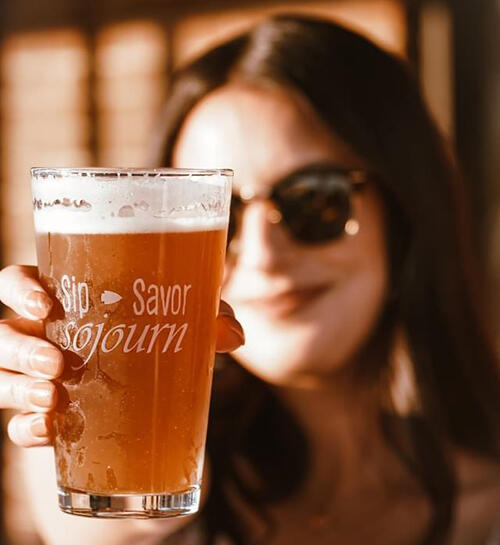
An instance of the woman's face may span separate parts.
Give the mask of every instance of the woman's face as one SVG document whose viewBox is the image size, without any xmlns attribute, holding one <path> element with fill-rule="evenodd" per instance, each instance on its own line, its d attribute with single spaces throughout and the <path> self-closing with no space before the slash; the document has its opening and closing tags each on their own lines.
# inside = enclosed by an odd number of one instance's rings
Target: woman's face
<svg viewBox="0 0 500 545">
<path fill-rule="evenodd" d="M 352 197 L 353 218 L 359 223 L 359 231 L 318 246 L 295 242 L 282 223 L 273 223 L 273 204 L 266 200 L 254 200 L 245 207 L 237 234 L 237 253 L 228 256 L 223 295 L 233 307 L 245 330 L 246 342 L 234 355 L 244 366 L 263 379 L 275 383 L 291 383 L 295 380 L 330 374 L 353 359 L 373 330 L 383 306 L 387 291 L 388 277 L 383 206 L 377 189 L 369 182 Z M 233 84 L 211 93 L 198 104 L 185 121 L 174 150 L 173 166 L 189 168 L 231 168 L 235 171 L 234 190 L 261 194 L 286 175 L 308 165 L 327 162 L 345 168 L 362 169 L 367 166 L 337 137 L 321 121 L 306 103 L 292 91 L 276 87 L 256 88 Z"/>
</svg>

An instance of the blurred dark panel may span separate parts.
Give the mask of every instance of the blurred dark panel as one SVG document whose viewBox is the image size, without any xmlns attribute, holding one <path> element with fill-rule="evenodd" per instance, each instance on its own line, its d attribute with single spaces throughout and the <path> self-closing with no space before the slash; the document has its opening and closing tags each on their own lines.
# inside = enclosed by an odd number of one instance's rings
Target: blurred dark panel
<svg viewBox="0 0 500 545">
<path fill-rule="evenodd" d="M 100 25 L 125 19 L 150 17 L 163 18 L 165 24 L 170 24 L 177 18 L 187 14 L 208 12 L 220 10 L 260 6 L 258 7 L 272 6 L 280 3 L 274 0 L 191 0 L 187 2 L 183 0 L 107 0 L 103 1 L 91 0 L 2 0 L 5 7 L 3 25 L 13 32 L 21 30 L 47 28 L 65 25 L 72 25 L 81 26 L 80 14 L 82 9 L 92 12 L 96 23 Z M 307 0 L 287 0 L 287 4 L 295 4 L 302 6 L 307 4 Z M 414 0 L 406 0 L 411 4 Z"/>
<path fill-rule="evenodd" d="M 25 0 L 5 1 L 2 2 L 2 26 L 10 32 L 31 28 L 45 28 L 63 25 L 79 24 L 77 13 L 74 8 L 74 2 L 66 0 Z"/>
<path fill-rule="evenodd" d="M 493 179 L 493 144 L 491 140 L 495 121 L 492 111 L 493 90 L 498 72 L 500 46 L 498 42 L 499 25 L 498 4 L 495 0 L 454 0 L 451 4 L 454 20 L 455 78 L 455 121 L 457 150 L 469 185 L 478 254 L 484 264 L 488 261 L 489 227 L 495 204 L 496 182 Z"/>
<path fill-rule="evenodd" d="M 408 30 L 407 33 L 407 52 L 408 60 L 416 70 L 418 70 L 420 59 L 420 47 L 419 43 L 420 27 L 420 22 L 423 0 L 409 0 L 406 7 L 407 23 Z"/>
</svg>

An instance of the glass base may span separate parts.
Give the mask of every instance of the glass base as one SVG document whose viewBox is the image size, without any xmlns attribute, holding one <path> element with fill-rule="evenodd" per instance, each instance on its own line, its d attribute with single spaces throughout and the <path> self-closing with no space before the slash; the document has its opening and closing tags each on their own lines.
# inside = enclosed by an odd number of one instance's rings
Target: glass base
<svg viewBox="0 0 500 545">
<path fill-rule="evenodd" d="M 107 495 L 93 494 L 61 487 L 58 488 L 59 504 L 60 509 L 65 513 L 87 517 L 106 518 L 167 518 L 187 515 L 198 511 L 200 495 L 200 486 L 195 486 L 183 492 L 172 494 L 125 494 Z"/>
</svg>

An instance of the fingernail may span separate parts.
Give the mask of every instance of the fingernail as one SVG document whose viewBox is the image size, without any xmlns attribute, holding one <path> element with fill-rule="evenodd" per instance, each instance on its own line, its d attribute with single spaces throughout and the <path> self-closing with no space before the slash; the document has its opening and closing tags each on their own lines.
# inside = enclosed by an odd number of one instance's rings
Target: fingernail
<svg viewBox="0 0 500 545">
<path fill-rule="evenodd" d="M 51 383 L 45 382 L 35 382 L 32 386 L 31 384 L 28 394 L 28 398 L 31 403 L 39 407 L 44 408 L 51 408 L 54 404 L 54 397 L 55 387 Z"/>
<path fill-rule="evenodd" d="M 227 315 L 222 315 L 222 319 L 223 319 L 226 326 L 235 336 L 238 343 L 242 345 L 245 344 L 245 335 L 243 329 L 241 325 L 234 317 Z"/>
<path fill-rule="evenodd" d="M 32 434 L 36 437 L 41 438 L 45 438 L 49 435 L 49 431 L 46 417 L 40 415 L 35 417 L 32 421 L 30 425 L 30 430 Z"/>
<path fill-rule="evenodd" d="M 243 345 L 245 344 L 245 335 L 243 330 L 240 324 L 238 323 L 234 324 L 234 321 L 232 327 L 231 325 L 231 330 L 237 335 L 240 341 L 240 344 Z"/>
<path fill-rule="evenodd" d="M 54 347 L 50 346 L 43 346 L 38 348 L 37 348 L 31 357 L 31 363 L 32 369 L 36 371 L 41 375 L 48 378 L 55 378 L 61 374 L 63 366 L 63 358 L 61 352 Z"/>
<path fill-rule="evenodd" d="M 38 319 L 42 319 L 46 317 L 49 313 L 52 307 L 52 302 L 50 298 L 44 292 L 38 291 L 33 290 L 33 291 L 28 292 L 24 300 L 24 304 L 26 309 L 34 318 Z"/>
</svg>

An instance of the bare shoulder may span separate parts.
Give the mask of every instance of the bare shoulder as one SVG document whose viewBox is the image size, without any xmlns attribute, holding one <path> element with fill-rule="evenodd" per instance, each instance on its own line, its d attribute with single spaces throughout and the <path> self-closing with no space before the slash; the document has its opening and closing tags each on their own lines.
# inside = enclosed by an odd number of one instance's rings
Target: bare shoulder
<svg viewBox="0 0 500 545">
<path fill-rule="evenodd" d="M 461 450 L 455 450 L 454 455 L 458 481 L 458 492 L 456 518 L 453 530 L 451 545 L 500 545 L 500 460 L 485 459 L 472 453 Z"/>
</svg>

